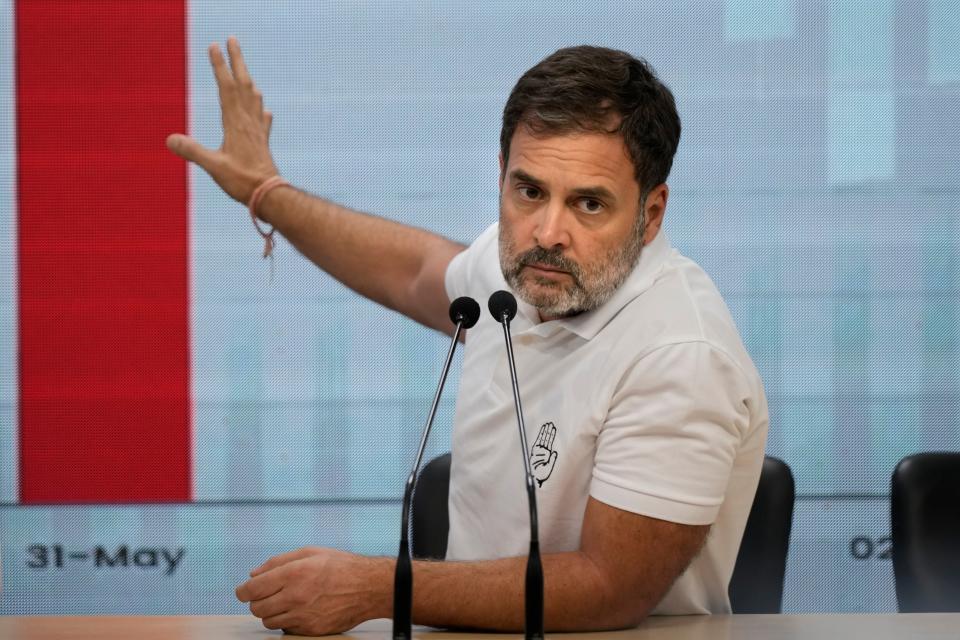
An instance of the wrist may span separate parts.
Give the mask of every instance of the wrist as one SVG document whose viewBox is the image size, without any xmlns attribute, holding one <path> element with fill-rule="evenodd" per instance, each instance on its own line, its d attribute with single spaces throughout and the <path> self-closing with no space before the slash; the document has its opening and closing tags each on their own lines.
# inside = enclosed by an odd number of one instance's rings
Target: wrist
<svg viewBox="0 0 960 640">
<path fill-rule="evenodd" d="M 387 557 L 369 557 L 367 567 L 367 583 L 370 587 L 367 619 L 393 618 L 393 595 L 394 585 L 395 559 Z"/>
<path fill-rule="evenodd" d="M 261 183 L 253 192 L 249 199 L 248 206 L 250 216 L 253 224 L 258 233 L 263 237 L 265 242 L 263 256 L 265 259 L 271 255 L 273 247 L 273 236 L 275 231 L 274 227 L 268 230 L 263 229 L 258 222 L 258 218 L 262 219 L 258 212 L 262 199 L 272 190 L 278 187 L 288 185 L 286 181 L 278 175 L 273 175 Z"/>
<path fill-rule="evenodd" d="M 277 192 L 282 191 L 284 187 L 293 187 L 287 181 L 281 181 L 267 189 L 263 190 L 258 197 L 254 214 L 261 221 L 272 226 L 276 224 L 275 222 L 277 209 L 275 205 L 277 201 Z"/>
<path fill-rule="evenodd" d="M 262 214 L 261 209 L 263 201 L 269 193 L 279 187 L 290 184 L 278 174 L 273 174 L 257 182 L 247 198 L 246 202 L 252 218 L 266 222 L 270 222 Z"/>
</svg>

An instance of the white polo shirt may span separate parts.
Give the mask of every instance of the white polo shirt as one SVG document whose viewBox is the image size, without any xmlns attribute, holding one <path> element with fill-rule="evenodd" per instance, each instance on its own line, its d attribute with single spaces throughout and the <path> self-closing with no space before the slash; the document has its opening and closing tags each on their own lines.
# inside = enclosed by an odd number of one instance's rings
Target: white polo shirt
<svg viewBox="0 0 960 640">
<path fill-rule="evenodd" d="M 572 318 L 540 322 L 536 309 L 518 299 L 519 309 L 511 327 L 530 456 L 537 466 L 540 547 L 544 554 L 577 550 L 588 496 L 620 509 L 682 524 L 713 524 L 704 548 L 652 613 L 658 614 L 729 613 L 728 586 L 760 473 L 768 425 L 768 412 L 762 384 L 721 296 L 703 269 L 674 250 L 662 231 L 642 251 L 637 267 L 605 305 Z M 453 431 L 447 559 L 476 560 L 526 555 L 529 543 L 529 519 L 521 455 L 502 328 L 485 310 L 489 295 L 499 289 L 509 289 L 500 271 L 496 223 L 451 262 L 446 274 L 446 290 L 451 299 L 468 294 L 485 309 L 477 325 L 468 332 Z"/>
</svg>

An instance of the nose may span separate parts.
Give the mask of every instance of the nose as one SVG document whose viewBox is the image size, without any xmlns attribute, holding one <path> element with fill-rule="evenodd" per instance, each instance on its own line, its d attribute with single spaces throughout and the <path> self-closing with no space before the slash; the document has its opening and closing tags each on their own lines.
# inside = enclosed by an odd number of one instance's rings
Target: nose
<svg viewBox="0 0 960 640">
<path fill-rule="evenodd" d="M 534 238 L 538 245 L 545 249 L 564 249 L 570 245 L 570 234 L 567 226 L 568 222 L 562 203 L 548 202 L 540 211 L 536 227 L 534 231 Z"/>
</svg>

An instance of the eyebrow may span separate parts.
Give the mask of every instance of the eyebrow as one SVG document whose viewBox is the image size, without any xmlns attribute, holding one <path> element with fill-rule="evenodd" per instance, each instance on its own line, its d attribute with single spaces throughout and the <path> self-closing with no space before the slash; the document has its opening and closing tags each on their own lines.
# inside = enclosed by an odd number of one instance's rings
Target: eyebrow
<svg viewBox="0 0 960 640">
<path fill-rule="evenodd" d="M 579 196 L 596 198 L 604 200 L 608 202 L 615 202 L 616 198 L 610 190 L 602 186 L 588 186 L 584 187 L 576 187 L 572 189 L 573 193 Z M 509 175 L 511 181 L 529 183 L 538 187 L 544 187 L 545 183 L 541 180 L 529 174 L 521 169 L 513 169 Z"/>
</svg>

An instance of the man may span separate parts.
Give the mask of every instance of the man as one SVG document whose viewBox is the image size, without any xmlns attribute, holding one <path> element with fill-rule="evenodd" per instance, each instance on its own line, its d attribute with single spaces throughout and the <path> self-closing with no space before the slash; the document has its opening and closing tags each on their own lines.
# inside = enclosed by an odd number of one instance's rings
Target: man
<svg viewBox="0 0 960 640">
<path fill-rule="evenodd" d="M 621 52 L 587 46 L 560 50 L 523 75 L 507 101 L 501 137 L 500 219 L 468 248 L 432 234 L 350 210 L 309 195 L 279 183 L 267 143 L 271 118 L 250 78 L 236 40 L 228 40 L 229 67 L 216 44 L 209 49 L 223 110 L 224 140 L 219 151 L 207 150 L 185 135 L 170 136 L 171 150 L 202 167 L 232 197 L 250 207 L 317 265 L 359 293 L 440 331 L 451 332 L 446 310 L 452 298 L 468 294 L 480 300 L 508 285 L 521 299 L 513 330 L 538 493 L 545 582 L 545 623 L 548 630 L 601 630 L 637 625 L 650 612 L 671 614 L 729 612 L 727 587 L 759 475 L 768 426 L 763 387 L 718 293 L 704 272 L 671 248 L 661 228 L 668 197 L 667 178 L 681 130 L 672 96 L 643 62 Z M 528 520 L 500 327 L 488 317 L 469 331 L 453 435 L 448 560 L 414 565 L 414 622 L 430 625 L 515 630 L 523 628 L 523 593 Z M 392 616 L 393 559 L 363 557 L 331 549 L 307 548 L 274 557 L 254 570 L 236 594 L 267 627 L 314 635 L 344 631 L 367 619 Z"/>
</svg>

